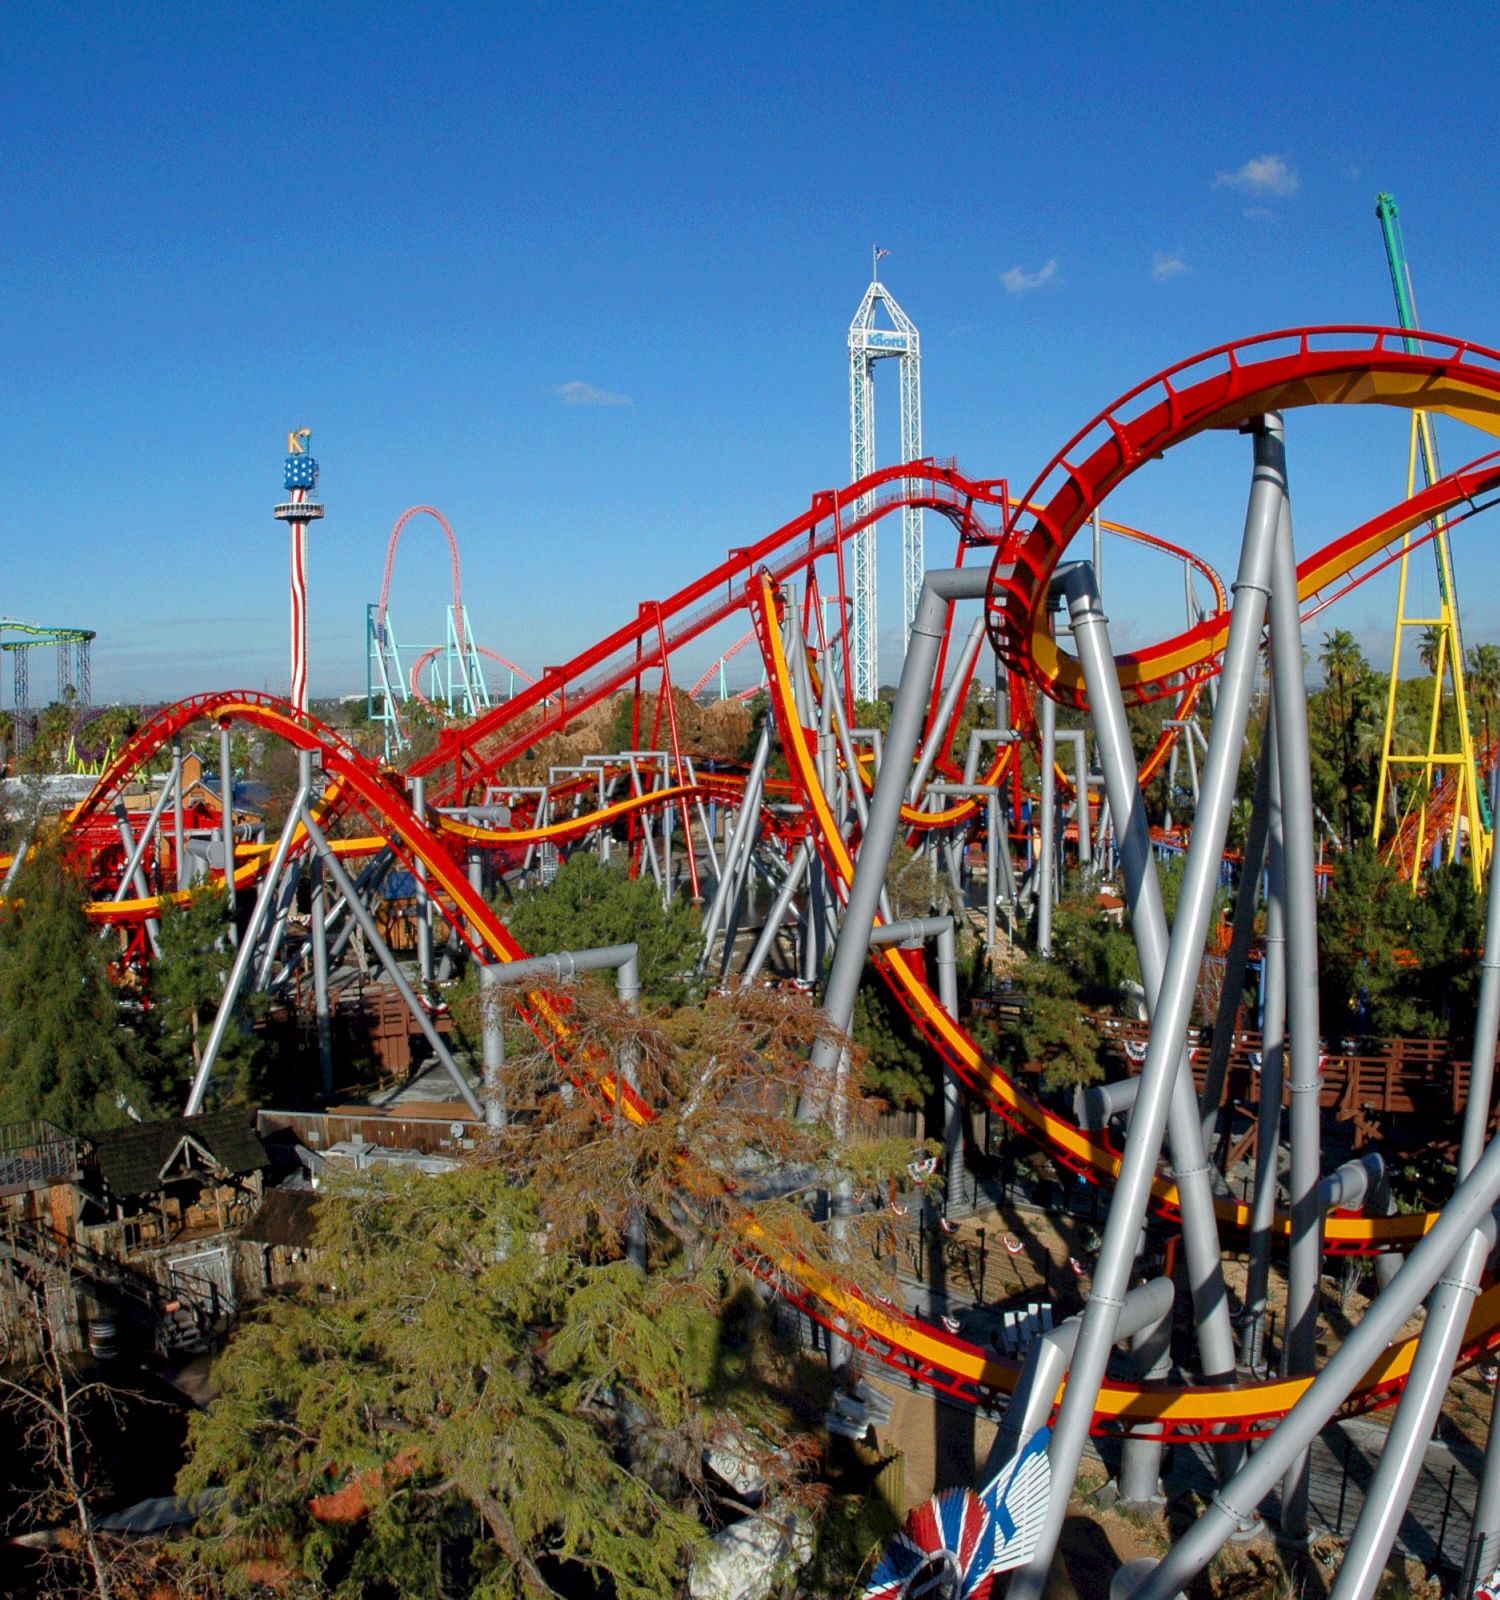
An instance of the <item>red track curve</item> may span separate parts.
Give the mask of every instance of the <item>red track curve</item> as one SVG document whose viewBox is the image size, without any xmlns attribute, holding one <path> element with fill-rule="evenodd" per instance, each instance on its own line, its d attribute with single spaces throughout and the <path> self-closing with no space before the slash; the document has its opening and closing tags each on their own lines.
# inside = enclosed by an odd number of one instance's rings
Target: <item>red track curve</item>
<svg viewBox="0 0 1500 1600">
<path fill-rule="evenodd" d="M 377 616 L 377 628 L 382 639 L 385 631 L 390 590 L 392 585 L 395 558 L 401 533 L 412 518 L 420 514 L 429 515 L 437 521 L 445 534 L 449 549 L 453 584 L 454 619 L 460 653 L 464 646 L 462 593 L 461 588 L 461 561 L 456 537 L 445 516 L 435 508 L 425 504 L 412 507 L 401 514 L 393 528 L 389 541 Z"/>
</svg>

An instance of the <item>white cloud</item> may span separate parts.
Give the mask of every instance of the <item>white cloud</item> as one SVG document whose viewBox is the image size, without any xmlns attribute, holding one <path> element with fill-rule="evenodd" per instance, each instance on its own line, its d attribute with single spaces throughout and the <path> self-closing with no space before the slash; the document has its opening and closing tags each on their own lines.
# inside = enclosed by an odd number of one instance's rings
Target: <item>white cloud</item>
<svg viewBox="0 0 1500 1600">
<path fill-rule="evenodd" d="M 1265 154 L 1251 159 L 1235 172 L 1219 171 L 1212 187 L 1229 187 L 1251 195 L 1287 197 L 1296 192 L 1299 185 L 1298 175 L 1290 169 L 1279 154 Z"/>
<path fill-rule="evenodd" d="M 581 380 L 574 379 L 556 386 L 554 392 L 567 404 L 577 406 L 597 406 L 614 407 L 629 406 L 633 404 L 632 396 L 602 389 Z"/>
<path fill-rule="evenodd" d="M 1058 260 L 1053 258 L 1035 272 L 1027 273 L 1019 264 L 1000 274 L 1001 281 L 1008 294 L 1019 295 L 1039 288 L 1055 279 L 1058 268 Z"/>
<path fill-rule="evenodd" d="M 1188 267 L 1180 252 L 1156 250 L 1150 275 L 1158 282 L 1164 282 L 1189 271 Z"/>
</svg>

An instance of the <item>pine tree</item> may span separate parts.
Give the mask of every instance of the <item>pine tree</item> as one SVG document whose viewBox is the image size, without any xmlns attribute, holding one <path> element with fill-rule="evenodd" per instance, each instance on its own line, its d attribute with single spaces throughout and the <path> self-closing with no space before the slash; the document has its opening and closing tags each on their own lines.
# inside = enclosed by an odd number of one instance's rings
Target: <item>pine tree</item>
<svg viewBox="0 0 1500 1600">
<path fill-rule="evenodd" d="M 792 1507 L 812 1501 L 811 1442 L 785 1398 L 803 1387 L 790 1356 L 769 1350 L 746 1253 L 799 1255 L 828 1273 L 855 1271 L 808 1215 L 806 1200 L 832 1158 L 868 1188 L 904 1172 L 912 1148 L 796 1123 L 791 1110 L 817 1017 L 808 1002 L 754 992 L 662 1018 L 633 1018 L 597 986 L 579 985 L 565 1006 L 573 1085 L 545 1046 L 511 1056 L 506 1066 L 508 1103 L 527 1112 L 468 1168 L 438 1177 L 362 1175 L 318 1202 L 319 1290 L 277 1300 L 236 1336 L 216 1369 L 216 1402 L 193 1422 L 180 1491 L 222 1490 L 219 1507 L 180 1548 L 193 1594 L 244 1593 L 279 1569 L 288 1589 L 340 1596 L 602 1596 L 646 1600 L 679 1592 L 691 1552 L 708 1536 L 705 1510 L 739 1514 L 737 1492 L 705 1465 L 705 1445 L 723 1443 L 764 1473 L 767 1497 Z M 642 1095 L 664 1113 L 647 1121 L 607 1120 L 594 1086 L 623 1049 Z M 882 1288 L 860 1236 L 889 1220 L 883 1209 L 851 1220 L 849 1254 L 869 1286 Z M 756 1205 L 750 1231 L 747 1188 L 772 1173 L 785 1180 Z M 648 1243 L 644 1269 L 626 1250 L 633 1227 Z"/>
<path fill-rule="evenodd" d="M 153 1101 L 165 1115 L 180 1111 L 197 1067 L 235 955 L 227 940 L 227 906 L 221 889 L 204 886 L 183 903 L 169 902 L 163 909 L 160 924 L 160 954 L 150 974 Z M 256 1013 L 264 1009 L 264 996 L 249 996 L 227 1032 L 216 1063 L 215 1080 L 221 1098 L 252 1102 L 259 1084 L 262 1044 L 250 1025 Z"/>
<path fill-rule="evenodd" d="M 648 874 L 631 880 L 621 862 L 603 863 L 591 852 L 578 852 L 566 861 L 551 884 L 521 896 L 512 907 L 499 907 L 512 933 L 527 950 L 557 952 L 632 942 L 638 943 L 643 995 L 653 1003 L 681 1004 L 690 992 L 688 975 L 699 947 L 698 922 L 691 908 L 679 899 L 664 909 L 660 891 Z"/>
<path fill-rule="evenodd" d="M 13 896 L 0 911 L 0 1122 L 45 1118 L 74 1133 L 86 1133 L 125 1121 L 124 1104 L 142 1099 L 136 1040 L 121 1021 L 108 968 L 109 945 L 84 915 L 84 883 L 53 843 L 35 848 L 13 886 Z"/>
</svg>

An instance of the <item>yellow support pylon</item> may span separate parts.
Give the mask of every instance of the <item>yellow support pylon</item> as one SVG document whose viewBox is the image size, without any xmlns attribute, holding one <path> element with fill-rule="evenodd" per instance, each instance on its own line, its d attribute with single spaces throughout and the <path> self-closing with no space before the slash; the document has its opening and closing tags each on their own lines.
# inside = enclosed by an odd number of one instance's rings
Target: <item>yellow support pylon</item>
<svg viewBox="0 0 1500 1600">
<path fill-rule="evenodd" d="M 1408 787 L 1404 807 L 1395 822 L 1387 854 L 1413 882 L 1419 879 L 1427 860 L 1429 810 L 1440 784 L 1449 773 L 1454 787 L 1450 823 L 1444 845 L 1447 861 L 1457 860 L 1461 835 L 1466 834 L 1466 857 L 1476 889 L 1480 888 L 1493 845 L 1492 831 L 1484 827 L 1476 755 L 1469 721 L 1462 644 L 1446 520 L 1438 519 L 1432 524 L 1439 590 L 1438 615 L 1431 617 L 1408 615 L 1407 604 L 1409 558 L 1413 541 L 1410 530 L 1404 537 L 1399 570 L 1397 614 L 1372 836 L 1377 849 L 1381 846 L 1387 796 L 1396 792 L 1396 770 L 1413 770 L 1417 781 Z M 1425 752 L 1397 752 L 1396 723 L 1402 645 L 1408 628 L 1433 629 L 1437 644 L 1432 700 Z M 1408 499 L 1416 493 L 1419 458 L 1428 484 L 1438 479 L 1437 459 L 1429 415 L 1419 410 L 1413 414 L 1407 485 Z M 1458 747 L 1444 749 L 1444 678 L 1451 678 L 1451 702 Z M 1415 834 L 1408 859 L 1403 844 L 1404 824 L 1415 815 Z"/>
</svg>

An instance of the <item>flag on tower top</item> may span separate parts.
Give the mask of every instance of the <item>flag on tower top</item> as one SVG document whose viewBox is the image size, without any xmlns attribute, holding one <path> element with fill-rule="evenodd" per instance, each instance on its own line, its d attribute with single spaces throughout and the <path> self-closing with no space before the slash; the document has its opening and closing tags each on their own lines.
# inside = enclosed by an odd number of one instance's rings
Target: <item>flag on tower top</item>
<svg viewBox="0 0 1500 1600">
<path fill-rule="evenodd" d="M 876 246 L 875 251 L 875 259 L 878 260 L 889 255 L 890 251 L 888 249 Z"/>
</svg>

